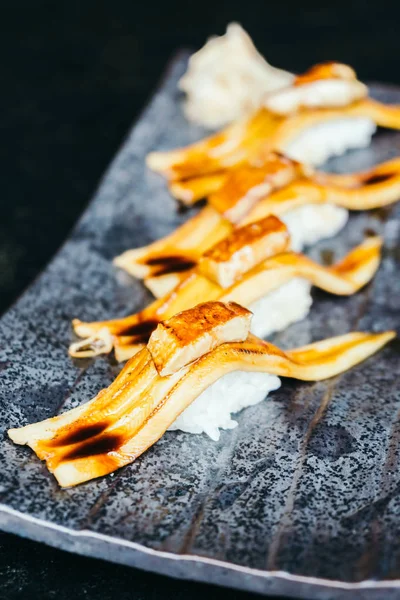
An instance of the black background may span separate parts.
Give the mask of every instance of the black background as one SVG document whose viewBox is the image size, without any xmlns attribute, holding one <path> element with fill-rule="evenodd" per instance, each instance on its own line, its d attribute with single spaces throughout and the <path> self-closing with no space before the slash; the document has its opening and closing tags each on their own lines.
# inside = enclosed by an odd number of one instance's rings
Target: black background
<svg viewBox="0 0 400 600">
<path fill-rule="evenodd" d="M 0 96 L 1 165 L 0 272 L 0 312 L 4 311 L 49 260 L 66 236 L 93 193 L 101 175 L 154 88 L 168 59 L 180 47 L 200 47 L 208 35 L 223 32 L 228 21 L 237 20 L 249 31 L 259 49 L 272 64 L 295 71 L 302 71 L 314 62 L 333 59 L 354 65 L 361 79 L 400 83 L 399 0 L 322 0 L 226 1 L 208 0 L 186 1 L 84 0 L 78 2 L 27 0 L 2 1 L 0 16 L 1 91 Z M 249 594 L 225 591 L 212 587 L 175 581 L 98 561 L 77 557 L 3 534 L 0 538 L 0 598 L 10 599 L 85 598 L 148 600 L 162 598 L 186 599 L 190 595 L 206 595 L 211 599 L 248 598 Z"/>
</svg>

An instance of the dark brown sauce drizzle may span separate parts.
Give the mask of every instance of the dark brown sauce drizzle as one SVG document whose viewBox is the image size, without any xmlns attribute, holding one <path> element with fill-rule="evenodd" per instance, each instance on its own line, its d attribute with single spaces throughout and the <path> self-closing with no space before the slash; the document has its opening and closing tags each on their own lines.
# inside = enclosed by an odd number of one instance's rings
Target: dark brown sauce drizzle
<svg viewBox="0 0 400 600">
<path fill-rule="evenodd" d="M 363 181 L 364 186 L 365 185 L 371 185 L 381 183 L 386 181 L 392 178 L 395 175 L 392 173 L 382 173 L 380 174 L 376 174 L 372 175 Z"/>
<path fill-rule="evenodd" d="M 149 258 L 143 261 L 143 264 L 147 264 L 149 266 L 161 266 L 170 264 L 171 261 L 184 261 L 185 259 L 184 257 L 177 255 L 178 256 L 170 255 L 168 256 L 163 256 L 151 258 Z"/>
<path fill-rule="evenodd" d="M 177 202 L 176 210 L 178 214 L 185 214 L 187 213 L 193 209 L 193 205 L 188 205 L 183 202 L 179 200 Z M 195 204 L 196 208 L 202 208 L 206 206 L 207 202 L 206 198 L 205 198 L 198 200 Z"/>
<path fill-rule="evenodd" d="M 367 237 L 373 237 L 378 235 L 378 234 L 374 229 L 370 228 L 366 228 L 365 230 L 364 228 L 364 235 Z"/>
<path fill-rule="evenodd" d="M 196 261 L 193 260 L 181 255 L 171 255 L 167 256 L 163 256 L 151 258 L 151 257 L 142 262 L 152 268 L 151 276 L 158 276 L 174 272 L 183 272 L 192 269 L 196 265 Z"/>
<path fill-rule="evenodd" d="M 115 451 L 124 443 L 124 436 L 117 434 L 110 434 L 99 438 L 100 439 L 89 440 L 78 447 L 74 448 L 63 456 L 62 460 L 73 460 L 101 454 L 106 454 L 110 452 Z"/>
<path fill-rule="evenodd" d="M 190 205 L 186 205 L 184 202 L 178 201 L 177 204 L 176 210 L 178 214 L 186 214 L 191 208 L 191 206 Z"/>
<path fill-rule="evenodd" d="M 107 420 L 102 422 L 89 425 L 85 425 L 75 429 L 69 433 L 63 436 L 58 437 L 50 442 L 49 445 L 56 447 L 60 447 L 85 441 L 91 438 L 96 436 L 104 431 L 108 427 L 109 423 Z"/>
<path fill-rule="evenodd" d="M 371 210 L 370 212 L 371 216 L 382 222 L 386 222 L 391 212 L 393 207 L 391 206 L 384 206 Z"/>
<path fill-rule="evenodd" d="M 322 264 L 326 266 L 330 266 L 333 264 L 334 260 L 334 252 L 330 249 L 322 249 L 320 253 Z"/>
<path fill-rule="evenodd" d="M 154 319 L 150 319 L 145 321 L 138 323 L 132 326 L 127 327 L 119 332 L 119 336 L 130 336 L 135 337 L 137 342 L 146 342 L 152 333 L 156 328 L 158 324 L 158 320 Z"/>
</svg>

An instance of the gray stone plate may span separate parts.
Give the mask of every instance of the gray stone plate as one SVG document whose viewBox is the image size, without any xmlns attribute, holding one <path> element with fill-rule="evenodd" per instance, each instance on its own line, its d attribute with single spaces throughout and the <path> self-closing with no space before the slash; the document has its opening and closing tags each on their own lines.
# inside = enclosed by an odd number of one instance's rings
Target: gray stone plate
<svg viewBox="0 0 400 600">
<path fill-rule="evenodd" d="M 72 362 L 65 351 L 71 339 L 70 319 L 76 316 L 90 321 L 129 313 L 150 299 L 140 284 L 114 269 L 110 260 L 124 249 L 151 241 L 176 227 L 187 215 L 178 214 L 161 178 L 145 169 L 144 160 L 147 151 L 185 144 L 203 135 L 200 129 L 189 126 L 182 115 L 176 83 L 185 68 L 187 57 L 183 54 L 174 61 L 163 84 L 126 141 L 101 184 L 100 189 L 70 237 L 47 269 L 0 322 L 0 409 L 2 434 L 0 442 L 0 526 L 5 530 L 68 550 L 174 576 L 260 592 L 307 598 L 400 598 L 400 471 L 398 463 L 400 446 L 400 398 L 398 382 L 399 346 L 395 344 L 348 373 L 323 383 L 309 384 L 289 380 L 265 402 L 241 412 L 237 429 L 223 432 L 218 444 L 207 438 L 171 431 L 134 463 L 115 474 L 69 490 L 62 490 L 30 449 L 13 445 L 6 437 L 5 430 L 52 416 L 91 398 L 115 376 L 118 367 L 107 357 L 88 363 Z M 319 260 L 329 251 L 337 258 L 362 239 L 367 229 L 382 233 L 386 238 L 383 264 L 372 284 L 353 298 L 336 298 L 317 292 L 310 317 L 276 336 L 276 343 L 287 348 L 351 330 L 399 328 L 400 290 L 399 263 L 400 205 L 387 210 L 354 215 L 343 234 L 312 249 L 312 255 Z M 332 161 L 330 168 L 336 171 L 361 169 L 400 153 L 400 134 L 384 131 L 376 136 L 371 148 Z M 374 85 L 371 93 L 387 101 L 400 103 L 400 89 Z"/>
</svg>

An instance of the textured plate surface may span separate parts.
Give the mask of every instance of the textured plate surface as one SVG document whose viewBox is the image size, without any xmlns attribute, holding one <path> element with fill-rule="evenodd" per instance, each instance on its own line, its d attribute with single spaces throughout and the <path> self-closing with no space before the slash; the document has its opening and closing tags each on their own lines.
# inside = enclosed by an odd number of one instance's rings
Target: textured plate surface
<svg viewBox="0 0 400 600">
<path fill-rule="evenodd" d="M 7 429 L 52 416 L 92 397 L 114 377 L 118 367 L 105 357 L 88 363 L 72 362 L 65 352 L 71 337 L 70 318 L 77 316 L 87 321 L 129 313 L 149 300 L 140 283 L 113 269 L 110 259 L 128 247 L 139 246 L 165 234 L 187 217 L 178 214 L 161 178 L 145 169 L 144 156 L 152 149 L 171 148 L 199 138 L 203 131 L 187 124 L 180 109 L 176 83 L 186 66 L 186 56 L 181 56 L 173 63 L 167 78 L 114 161 L 97 194 L 68 241 L 42 275 L 0 322 L 0 409 L 2 433 L 0 447 L 0 528 L 65 549 L 183 578 L 202 580 L 263 593 L 309 598 L 400 598 L 400 440 L 399 345 L 394 344 L 353 371 L 324 383 L 310 384 L 288 381 L 266 401 L 239 414 L 239 428 L 222 433 L 218 444 L 203 436 L 170 432 L 133 464 L 110 476 L 69 490 L 63 490 L 29 449 L 13 445 L 4 434 Z M 391 209 L 353 215 L 345 231 L 335 239 L 314 247 L 311 254 L 319 261 L 328 251 L 339 258 L 370 229 L 385 235 L 384 261 L 373 283 L 355 297 L 339 299 L 317 292 L 311 316 L 274 338 L 284 348 L 356 329 L 400 329 L 400 205 Z M 368 150 L 353 152 L 329 164 L 334 171 L 359 170 L 400 153 L 400 133 L 380 132 Z M 400 89 L 372 85 L 372 95 L 389 102 L 400 102 Z"/>
</svg>

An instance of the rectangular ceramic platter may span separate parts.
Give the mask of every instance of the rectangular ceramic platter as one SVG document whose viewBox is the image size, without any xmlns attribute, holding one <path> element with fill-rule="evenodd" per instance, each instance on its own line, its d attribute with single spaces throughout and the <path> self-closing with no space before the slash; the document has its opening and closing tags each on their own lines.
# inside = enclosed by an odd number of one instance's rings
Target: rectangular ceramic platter
<svg viewBox="0 0 400 600">
<path fill-rule="evenodd" d="M 68 242 L 45 271 L 0 322 L 0 408 L 2 435 L 0 443 L 0 525 L 3 529 L 77 553 L 85 554 L 178 577 L 205 581 L 275 595 L 328 599 L 357 598 L 400 598 L 400 468 L 398 463 L 400 443 L 399 347 L 395 344 L 348 373 L 323 383 L 301 383 L 288 380 L 268 400 L 239 414 L 239 428 L 223 432 L 218 444 L 207 437 L 171 432 L 131 465 L 110 476 L 63 491 L 30 449 L 13 445 L 4 434 L 5 430 L 49 417 L 91 398 L 113 379 L 118 367 L 105 357 L 85 364 L 71 361 L 66 352 L 71 338 L 70 319 L 76 316 L 89 321 L 126 314 L 143 306 L 150 298 L 141 284 L 113 268 L 110 259 L 125 249 L 152 241 L 172 230 L 189 215 L 179 215 L 162 179 L 145 168 L 145 156 L 150 150 L 172 148 L 199 139 L 204 132 L 186 123 L 181 108 L 176 82 L 185 69 L 188 56 L 182 54 L 173 63 L 159 91 L 130 134 Z M 328 248 L 336 259 L 362 240 L 367 229 L 385 235 L 384 262 L 372 284 L 352 298 L 337 298 L 318 292 L 310 316 L 274 338 L 284 349 L 355 329 L 399 329 L 400 290 L 399 261 L 400 205 L 389 210 L 353 215 L 343 234 L 312 249 L 311 255 L 319 261 Z M 370 149 L 354 152 L 332 162 L 329 166 L 334 171 L 358 170 L 400 154 L 400 133 L 379 132 Z M 388 102 L 400 102 L 399 89 L 373 85 L 372 94 Z"/>
</svg>

